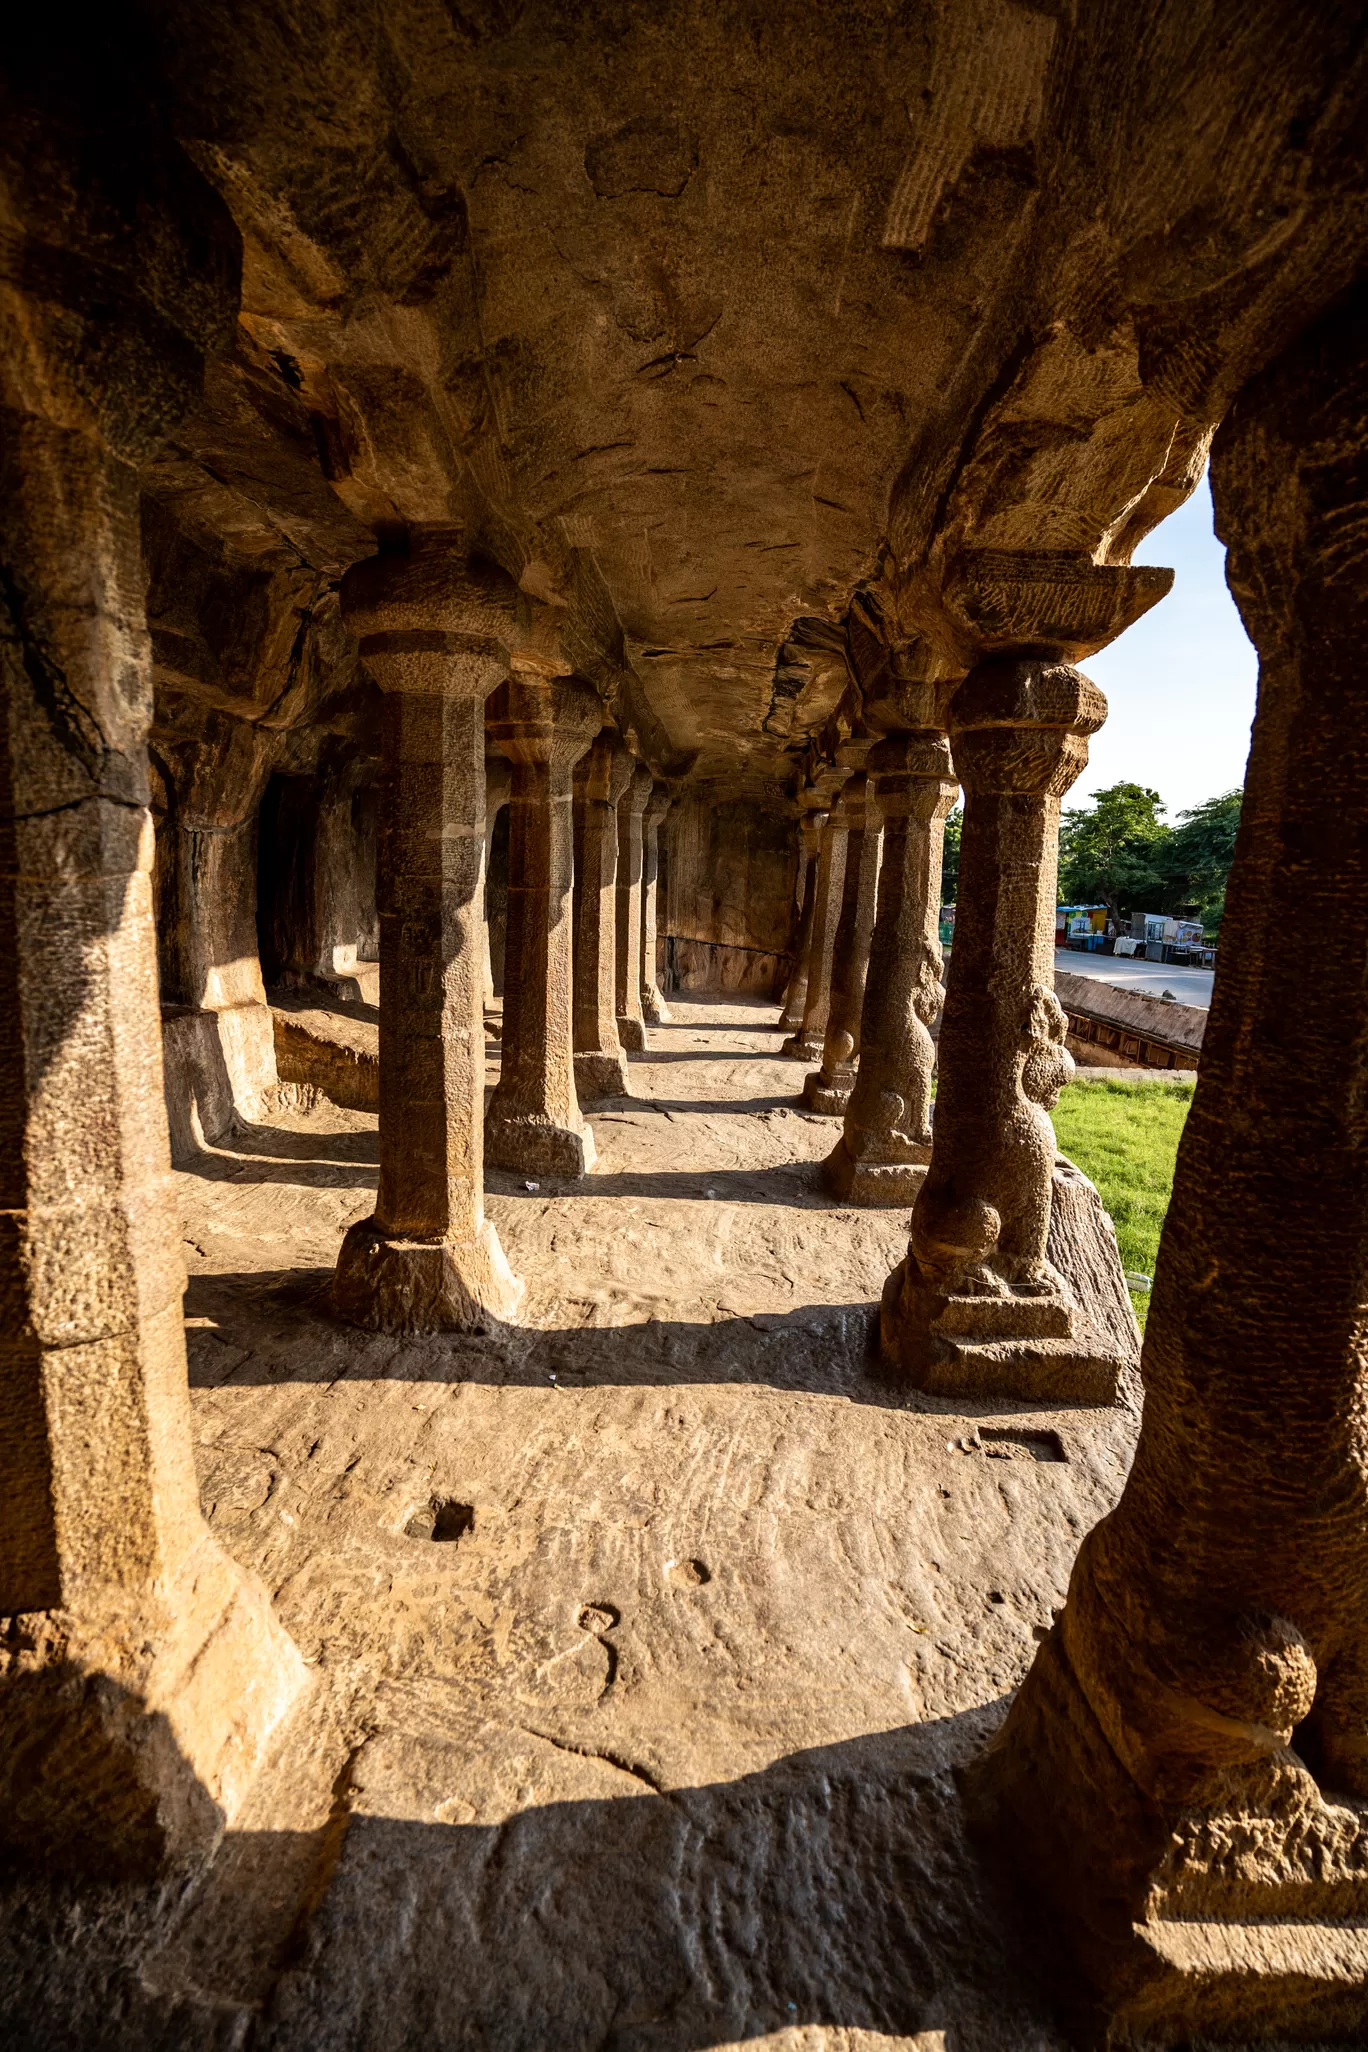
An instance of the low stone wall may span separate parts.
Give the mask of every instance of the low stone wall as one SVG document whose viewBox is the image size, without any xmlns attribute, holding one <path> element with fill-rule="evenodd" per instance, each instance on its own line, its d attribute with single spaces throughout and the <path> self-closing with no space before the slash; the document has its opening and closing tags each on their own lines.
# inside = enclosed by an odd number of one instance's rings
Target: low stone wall
<svg viewBox="0 0 1368 2052">
<path fill-rule="evenodd" d="M 1207 1009 L 1162 999 L 1056 969 L 1054 990 L 1069 1019 L 1069 1042 L 1082 1059 L 1105 1067 L 1140 1066 L 1153 1069 L 1197 1069 L 1208 1015 Z"/>
</svg>

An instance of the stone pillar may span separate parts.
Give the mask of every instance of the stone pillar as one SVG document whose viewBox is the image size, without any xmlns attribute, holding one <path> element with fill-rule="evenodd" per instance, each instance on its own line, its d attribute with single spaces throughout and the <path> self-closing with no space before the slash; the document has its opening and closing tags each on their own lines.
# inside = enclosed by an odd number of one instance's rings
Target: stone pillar
<svg viewBox="0 0 1368 2052">
<path fill-rule="evenodd" d="M 802 1025 L 809 980 L 812 936 L 815 916 L 821 842 L 829 811 L 813 792 L 814 805 L 802 813 L 799 828 L 799 873 L 797 895 L 800 906 L 800 915 L 791 974 L 784 992 L 778 1028 L 789 1035 L 795 1034 Z"/>
<path fill-rule="evenodd" d="M 158 853 L 162 896 L 158 937 L 167 1105 L 174 1159 L 188 1160 L 243 1118 L 254 1121 L 267 1116 L 277 1081 L 272 1015 L 267 1004 L 258 949 L 257 816 L 280 737 L 246 721 L 212 711 L 194 740 L 165 731 L 154 734 L 154 754 L 166 780 L 167 813 Z"/>
<path fill-rule="evenodd" d="M 643 1051 L 647 1044 L 641 994 L 641 903 L 643 864 L 643 820 L 653 793 L 653 778 L 644 764 L 638 763 L 618 807 L 617 935 L 616 942 L 616 999 L 618 1032 L 622 1046 L 629 1051 Z"/>
<path fill-rule="evenodd" d="M 6 1447 L 0 1522 L 0 1842 L 8 1856 L 112 1879 L 202 1859 L 239 1806 L 277 1725 L 306 1687 L 305 1671 L 261 1584 L 221 1550 L 201 1518 L 194 1465 L 182 1302 L 185 1281 L 163 1096 L 146 740 L 153 702 L 135 471 L 98 433 L 88 406 L 126 426 L 175 391 L 183 366 L 166 371 L 106 307 L 123 303 L 98 274 L 67 321 L 53 296 L 80 286 L 82 259 L 42 247 L 44 299 L 24 301 L 25 241 L 11 219 L 0 275 L 9 348 L 0 362 L 0 1280 L 0 1399 Z M 83 381 L 66 382 L 86 303 L 100 310 Z M 61 198 L 77 219 L 99 155 L 95 138 Z M 214 292 L 212 209 L 195 271 Z M 115 263 L 118 210 L 101 217 L 99 249 Z M 105 408 L 97 393 L 105 372 L 130 382 Z M 167 351 L 165 312 L 151 330 Z M 173 251 L 175 219 L 157 222 Z M 42 340 L 57 313 L 53 352 Z"/>
<path fill-rule="evenodd" d="M 512 766 L 504 755 L 499 754 L 485 757 L 485 794 L 484 872 L 487 879 L 492 845 L 499 811 L 510 802 L 512 783 Z M 489 1007 L 495 1000 L 494 983 L 486 905 L 483 916 L 484 1004 Z"/>
<path fill-rule="evenodd" d="M 347 996 L 360 995 L 356 979 L 362 923 L 358 870 L 358 838 L 353 814 L 360 764 L 355 759 L 320 772 L 313 859 L 310 865 L 312 937 L 316 946 L 311 968 L 318 980 L 338 986 Z"/>
<path fill-rule="evenodd" d="M 484 1329 L 515 1312 L 523 1286 L 510 1272 L 494 1226 L 483 1216 L 483 1055 L 484 701 L 503 676 L 517 635 L 511 583 L 467 565 L 460 531 L 429 529 L 411 531 L 407 552 L 380 555 L 349 571 L 342 588 L 344 618 L 359 640 L 362 661 L 384 694 L 382 810 L 378 865 L 380 940 L 380 1174 L 375 1213 L 351 1227 L 343 1244 L 333 1285 L 340 1314 L 368 1329 L 397 1332 Z"/>
<path fill-rule="evenodd" d="M 845 1111 L 853 1088 L 860 1054 L 860 1025 L 876 908 L 882 833 L 872 782 L 860 766 L 845 787 L 840 804 L 849 822 L 841 910 L 834 941 L 829 1014 L 821 1067 L 806 1077 L 802 1100 L 812 1111 L 837 1117 Z M 870 744 L 861 744 L 861 754 L 868 754 Z"/>
<path fill-rule="evenodd" d="M 489 734 L 514 763 L 510 814 L 510 871 L 501 1076 L 486 1115 L 486 1147 L 490 1163 L 526 1175 L 572 1177 L 591 1171 L 596 1159 L 592 1133 L 581 1117 L 572 1056 L 572 994 L 573 770 L 602 724 L 603 707 L 595 691 L 567 675 L 515 673 L 490 704 Z"/>
<path fill-rule="evenodd" d="M 941 1031 L 934 1151 L 914 1209 L 909 1254 L 885 1288 L 881 1325 L 884 1360 L 921 1387 L 944 1393 L 1001 1393 L 1054 1400 L 1109 1401 L 1122 1362 L 1093 1329 L 1084 1308 L 1047 1252 L 1057 1151 L 1049 1111 L 1074 1068 L 1064 1045 L 1067 1021 L 1052 989 L 1060 800 L 1087 762 L 1087 738 L 1106 717 L 1103 694 L 1078 670 L 1050 661 L 994 658 L 973 669 L 950 701 L 950 739 L 965 798 L 955 942 Z"/>
<path fill-rule="evenodd" d="M 633 757 L 614 729 L 604 728 L 574 772 L 574 893 L 575 921 L 573 1035 L 575 1085 L 581 1099 L 629 1094 L 628 1071 L 616 1021 L 618 806 L 633 776 Z"/>
<path fill-rule="evenodd" d="M 1202 1066 L 1177 1165 L 1144 1345 L 1145 1414 L 1134 1463 L 1117 1508 L 1084 1539 L 1065 1605 L 976 1780 L 981 1817 L 1027 1880 L 1031 1912 L 1065 1952 L 1060 1977 L 1085 1976 L 1116 2039 L 1352 2039 L 1368 2036 L 1364 1927 L 1368 1914 L 1368 1358 L 1363 1341 L 1368 1210 L 1364 1112 L 1368 1039 L 1368 728 L 1362 686 L 1368 595 L 1362 564 L 1368 293 L 1361 286 L 1236 399 L 1212 450 L 1213 493 L 1230 585 L 1260 656 L 1258 706 Z M 1289 933 L 1333 935 L 1310 968 Z"/>
<path fill-rule="evenodd" d="M 644 1020 L 647 1025 L 670 1024 L 671 1015 L 657 981 L 657 919 L 660 827 L 674 800 L 667 786 L 657 781 L 643 816 L 642 915 L 641 922 L 641 1001 Z"/>
<path fill-rule="evenodd" d="M 843 1202 L 861 1206 L 904 1206 L 914 1202 L 931 1155 L 931 1111 L 936 1052 L 930 1031 L 941 1009 L 943 960 L 937 935 L 944 822 L 958 796 L 945 735 L 927 730 L 891 733 L 872 750 L 867 771 L 882 827 L 882 856 L 860 1027 L 860 1058 L 841 1137 L 824 1165 L 823 1180 L 829 1192 Z"/>
<path fill-rule="evenodd" d="M 808 977 L 801 1027 L 782 1044 L 782 1053 L 795 1059 L 809 1060 L 822 1054 L 829 1011 L 832 961 L 843 890 L 848 820 L 839 796 L 851 772 L 843 768 L 822 770 L 814 781 L 832 804 L 823 828 L 817 870 L 812 929 L 808 952 Z"/>
</svg>

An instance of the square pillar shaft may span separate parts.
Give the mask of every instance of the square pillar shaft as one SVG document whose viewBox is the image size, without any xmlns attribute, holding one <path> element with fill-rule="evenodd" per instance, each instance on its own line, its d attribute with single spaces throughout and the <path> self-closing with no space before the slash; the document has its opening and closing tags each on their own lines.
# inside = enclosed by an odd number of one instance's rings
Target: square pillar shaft
<svg viewBox="0 0 1368 2052">
<path fill-rule="evenodd" d="M 641 994 L 641 931 L 642 927 L 643 819 L 654 789 L 651 774 L 644 764 L 638 764 L 618 805 L 617 933 L 616 938 L 616 1004 L 620 1042 L 627 1051 L 642 1051 L 647 1045 Z"/>
<path fill-rule="evenodd" d="M 484 978 L 484 700 L 503 676 L 517 629 L 512 592 L 494 572 L 470 570 L 459 532 L 423 529 L 410 535 L 406 551 L 381 555 L 351 571 L 343 585 L 344 615 L 360 641 L 362 659 L 385 694 L 377 899 L 380 919 L 380 1178 L 375 1213 L 350 1229 L 339 1258 L 333 1297 L 344 1317 L 371 1329 L 400 1332 L 482 1329 L 515 1313 L 521 1292 L 483 1208 Z"/>
<path fill-rule="evenodd" d="M 671 1015 L 659 987 L 657 967 L 658 931 L 659 836 L 661 827 L 674 799 L 665 784 L 656 783 L 643 817 L 643 843 L 641 941 L 641 1004 L 646 1026 L 670 1023 Z"/>
<path fill-rule="evenodd" d="M 576 768 L 574 779 L 574 908 L 575 912 L 573 1034 L 575 1083 L 581 1099 L 621 1095 L 628 1092 L 628 1071 L 616 1019 L 618 804 L 633 776 L 632 756 L 613 729 L 603 730 Z"/>
<path fill-rule="evenodd" d="M 514 673 L 490 705 L 488 732 L 514 764 L 510 806 L 510 867 L 501 1076 L 486 1114 L 486 1152 L 493 1165 L 534 1176 L 576 1177 L 591 1170 L 596 1158 L 592 1133 L 581 1116 L 573 1065 L 573 769 L 602 723 L 602 707 L 595 691 L 569 677 Z"/>
<path fill-rule="evenodd" d="M 831 994 L 821 1067 L 805 1079 L 803 1098 L 809 1109 L 831 1116 L 843 1114 L 853 1087 L 860 1050 L 860 1023 L 874 924 L 881 853 L 881 830 L 872 783 L 862 768 L 851 777 L 842 794 L 842 807 L 849 823 L 840 914 L 833 947 Z"/>
<path fill-rule="evenodd" d="M 0 410 L 0 1071 L 0 1393 L 6 1421 L 6 1484 L 0 1492 L 0 1610 L 12 1620 L 0 1646 L 0 1844 L 37 1863 L 142 1873 L 203 1856 L 243 1797 L 274 1728 L 305 1687 L 304 1669 L 260 1585 L 219 1549 L 200 1515 L 192 1445 L 182 1306 L 184 1273 L 170 1173 L 150 879 L 153 842 L 145 745 L 152 698 L 135 474 L 88 434 L 33 414 Z"/>
<path fill-rule="evenodd" d="M 876 908 L 861 1012 L 859 1066 L 846 1108 L 843 1133 L 823 1167 L 824 1184 L 840 1201 L 862 1206 L 906 1206 L 915 1200 L 931 1151 L 931 1095 L 936 1053 L 930 1032 L 943 1002 L 938 920 L 944 823 L 957 794 L 945 735 L 926 730 L 891 733 L 872 750 L 867 769 L 883 833 Z"/>
<path fill-rule="evenodd" d="M 812 931 L 808 953 L 808 974 L 801 1027 L 783 1043 L 782 1052 L 795 1059 L 808 1060 L 821 1055 L 829 1011 L 832 961 L 842 898 L 848 819 L 841 809 L 839 793 L 850 773 L 844 770 L 822 772 L 822 788 L 835 799 L 823 828 L 817 870 Z"/>
</svg>

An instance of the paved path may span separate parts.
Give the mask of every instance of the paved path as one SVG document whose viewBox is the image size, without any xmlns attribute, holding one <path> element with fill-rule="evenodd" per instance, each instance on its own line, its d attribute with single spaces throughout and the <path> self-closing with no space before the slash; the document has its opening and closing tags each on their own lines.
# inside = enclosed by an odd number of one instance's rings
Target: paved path
<svg viewBox="0 0 1368 2052">
<path fill-rule="evenodd" d="M 1142 958 L 1119 958 L 1065 949 L 1055 949 L 1055 969 L 1109 983 L 1117 987 L 1159 997 L 1167 990 L 1181 1003 L 1209 1009 L 1214 972 L 1208 969 L 1181 967 L 1148 961 Z"/>
</svg>

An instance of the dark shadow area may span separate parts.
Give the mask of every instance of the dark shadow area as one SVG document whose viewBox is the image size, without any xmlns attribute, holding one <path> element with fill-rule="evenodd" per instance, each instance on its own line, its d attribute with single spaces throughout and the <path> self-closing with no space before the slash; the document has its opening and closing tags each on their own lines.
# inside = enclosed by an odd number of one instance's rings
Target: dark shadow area
<svg viewBox="0 0 1368 2052">
<path fill-rule="evenodd" d="M 806 1160 L 782 1163 L 769 1168 L 596 1172 L 576 1180 L 537 1179 L 535 1190 L 528 1192 L 526 1179 L 507 1171 L 489 1170 L 485 1185 L 489 1193 L 516 1198 L 532 1195 L 542 1202 L 549 1196 L 585 1198 L 627 1197 L 785 1205 L 833 1212 L 843 1208 L 821 1190 L 818 1162 Z M 833 1143 L 839 1128 L 833 1123 Z"/>
<path fill-rule="evenodd" d="M 728 1314 L 711 1321 L 653 1318 L 623 1326 L 511 1327 L 480 1335 L 393 1336 L 366 1333 L 337 1319 L 331 1307 L 332 1268 L 193 1273 L 185 1297 L 186 1317 L 213 1322 L 189 1330 L 189 1381 L 193 1388 L 328 1384 L 344 1380 L 568 1389 L 602 1387 L 677 1388 L 726 1383 L 837 1397 L 873 1407 L 984 1421 L 1039 1416 L 1053 1407 L 1039 1399 L 936 1397 L 888 1378 L 877 1355 L 878 1306 L 873 1302 L 802 1305 L 784 1313 Z M 1057 1408 L 1073 1413 L 1086 1408 L 1072 1399 Z"/>
<path fill-rule="evenodd" d="M 745 1115 L 796 1108 L 794 1095 L 772 1095 L 770 1096 L 724 1100 L 710 1099 L 680 1099 L 640 1098 L 619 1100 L 620 1108 L 627 1109 L 634 1105 L 663 1114 Z"/>
<path fill-rule="evenodd" d="M 460 1691 L 432 1681 L 462 1736 L 441 1737 L 442 1719 L 421 1718 L 410 1732 L 383 1722 L 337 1775 L 330 1818 L 315 1831 L 230 1832 L 205 1878 L 179 1911 L 169 1893 L 161 1917 L 145 1892 L 118 1918 L 114 1891 L 101 1891 L 105 1915 L 80 1917 L 73 1895 L 37 1882 L 12 1884 L 0 1898 L 9 2040 L 42 2052 L 78 2044 L 102 2052 L 241 2044 L 249 2010 L 252 2052 L 315 2052 L 320 2045 L 374 2052 L 553 2052 L 696 2052 L 808 2025 L 900 2036 L 942 2029 L 947 2052 L 1062 2052 L 1063 2040 L 967 1840 L 954 1771 L 983 1747 L 1006 1703 L 792 1753 L 759 1772 L 673 1789 L 651 1756 L 634 1757 L 606 1718 L 508 1707 L 473 1737 L 462 1728 Z M 413 1821 L 385 1810 L 476 1809 L 497 1786 L 539 1782 L 587 1793 L 518 1810 L 501 1823 Z"/>
<path fill-rule="evenodd" d="M 692 1062 L 710 1062 L 720 1064 L 732 1064 L 773 1060 L 777 1056 L 764 1050 L 749 1048 L 730 1050 L 709 1046 L 692 1049 L 651 1049 L 629 1052 L 629 1068 L 641 1064 L 652 1064 Z M 792 1065 L 802 1074 L 800 1065 L 796 1062 Z"/>
<path fill-rule="evenodd" d="M 233 1133 L 223 1136 L 219 1152 L 198 1151 L 177 1163 L 184 1171 L 207 1181 L 276 1184 L 321 1188 L 374 1188 L 378 1177 L 379 1128 L 322 1133 L 236 1123 Z"/>
</svg>

